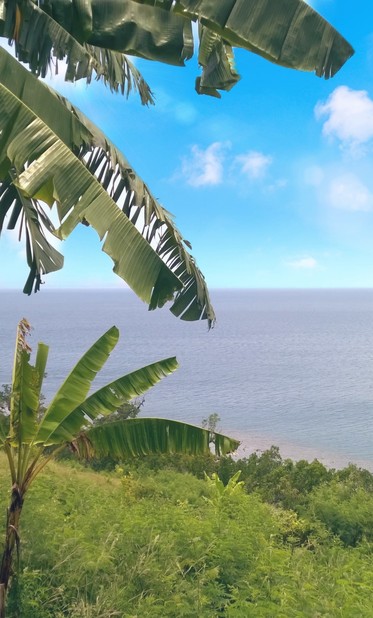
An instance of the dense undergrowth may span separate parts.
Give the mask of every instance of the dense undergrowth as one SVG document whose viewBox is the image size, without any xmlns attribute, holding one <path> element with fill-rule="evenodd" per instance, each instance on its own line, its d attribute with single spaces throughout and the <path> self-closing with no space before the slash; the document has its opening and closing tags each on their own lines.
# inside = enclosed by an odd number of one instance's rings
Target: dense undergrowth
<svg viewBox="0 0 373 618">
<path fill-rule="evenodd" d="M 326 470 L 321 464 L 282 460 L 276 448 L 237 462 L 225 457 L 217 463 L 213 458 L 157 457 L 124 463 L 113 471 L 96 472 L 68 462 L 53 464 L 39 477 L 28 496 L 22 517 L 19 577 L 13 582 L 8 609 L 8 618 L 105 618 L 196 617 L 259 618 L 328 617 L 361 618 L 373 616 L 373 475 L 351 466 L 340 472 Z M 0 489 L 4 514 L 10 483 L 1 465 Z M 205 469 L 210 476 L 217 472 L 224 481 L 201 478 Z M 241 468 L 241 483 L 230 479 Z"/>
</svg>

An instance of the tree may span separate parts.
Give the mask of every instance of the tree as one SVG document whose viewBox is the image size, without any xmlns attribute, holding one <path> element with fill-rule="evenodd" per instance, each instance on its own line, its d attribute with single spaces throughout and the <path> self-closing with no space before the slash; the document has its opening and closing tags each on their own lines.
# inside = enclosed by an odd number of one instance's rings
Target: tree
<svg viewBox="0 0 373 618">
<path fill-rule="evenodd" d="M 93 424 L 96 417 L 114 414 L 123 403 L 142 394 L 161 379 L 177 369 L 177 359 L 170 358 L 154 363 L 115 380 L 92 394 L 88 394 L 92 381 L 103 366 L 118 341 L 119 334 L 116 327 L 112 327 L 86 352 L 73 369 L 40 417 L 40 395 L 48 354 L 48 346 L 39 342 L 34 366 L 30 362 L 31 350 L 26 340 L 31 327 L 24 318 L 18 325 L 10 399 L 10 416 L 0 415 L 0 446 L 7 456 L 12 485 L 10 503 L 7 513 L 5 541 L 0 568 L 0 618 L 4 618 L 6 594 L 11 576 L 14 550 L 20 548 L 19 523 L 26 494 L 35 478 L 52 459 L 68 446 L 78 457 L 109 456 L 115 458 L 150 453 L 180 452 L 197 454 L 209 452 L 211 435 L 209 431 L 180 422 L 153 418 L 126 418 L 109 423 Z M 214 434 L 214 447 L 217 454 L 226 453 L 237 448 L 238 442 L 219 434 Z"/>
<path fill-rule="evenodd" d="M 9 415 L 10 411 L 11 389 L 11 388 L 9 384 L 3 384 L 1 389 L 0 390 L 0 415 L 4 416 Z"/>
<path fill-rule="evenodd" d="M 113 260 L 115 272 L 153 309 L 172 299 L 171 312 L 185 320 L 207 319 L 211 325 L 215 317 L 204 278 L 189 251 L 190 245 L 175 227 L 172 217 L 154 198 L 146 185 L 119 151 L 81 112 L 36 78 L 45 76 L 50 64 L 66 59 L 66 80 L 85 78 L 89 83 L 94 74 L 112 89 L 128 94 L 133 89 L 138 90 L 143 104 L 153 103 L 152 92 L 124 53 L 181 66 L 193 53 L 192 21 L 199 22 L 199 62 L 204 71 L 197 81 L 197 92 L 218 96 L 218 89 L 229 90 L 239 78 L 233 64 L 232 45 L 245 48 L 281 65 L 306 70 L 315 70 L 317 75 L 332 76 L 353 53 L 351 46 L 324 20 L 301 0 L 227 0 L 217 3 L 207 1 L 185 0 L 175 3 L 168 0 L 137 2 L 133 0 L 91 0 L 67 3 L 63 0 L 0 0 L 0 35 L 15 43 L 15 58 L 29 65 L 32 75 L 4 50 L 0 53 L 0 233 L 7 217 L 8 229 L 19 225 L 25 236 L 29 274 L 23 291 L 28 294 L 39 289 L 44 275 L 63 267 L 63 257 L 46 238 L 49 232 L 64 240 L 79 223 L 92 226 L 104 240 L 103 249 Z M 45 209 L 56 204 L 60 227 L 55 228 Z"/>
</svg>

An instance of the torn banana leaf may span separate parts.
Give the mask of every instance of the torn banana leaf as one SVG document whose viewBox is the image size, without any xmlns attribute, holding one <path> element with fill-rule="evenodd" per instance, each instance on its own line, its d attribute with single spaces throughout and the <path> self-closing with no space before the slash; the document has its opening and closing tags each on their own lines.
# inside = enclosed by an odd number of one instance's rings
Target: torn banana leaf
<svg viewBox="0 0 373 618">
<path fill-rule="evenodd" d="M 3 183 L 0 190 L 0 220 L 5 218 L 5 209 L 12 221 L 24 209 L 20 195 L 29 200 L 40 200 L 51 206 L 56 202 L 60 224 L 55 234 L 64 240 L 80 222 L 91 225 L 104 241 L 103 250 L 114 260 L 114 272 L 124 279 L 140 298 L 149 304 L 150 309 L 162 306 L 167 300 L 174 300 L 170 311 L 185 320 L 208 319 L 210 324 L 215 317 L 204 278 L 187 249 L 188 245 L 174 225 L 171 215 L 161 207 L 124 157 L 88 119 L 65 99 L 59 96 L 26 70 L 4 50 L 0 48 L 0 104 L 3 111 L 0 117 L 0 179 Z M 43 265 L 37 274 L 38 279 L 46 271 Z M 34 208 L 33 215 L 38 216 L 39 209 Z"/>
</svg>

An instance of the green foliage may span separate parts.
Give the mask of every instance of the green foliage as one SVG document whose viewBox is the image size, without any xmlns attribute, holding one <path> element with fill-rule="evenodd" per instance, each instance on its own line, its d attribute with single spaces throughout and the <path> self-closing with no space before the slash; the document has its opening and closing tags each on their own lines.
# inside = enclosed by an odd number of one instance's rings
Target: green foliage
<svg viewBox="0 0 373 618">
<path fill-rule="evenodd" d="M 364 540 L 373 543 L 373 492 L 360 487 L 348 480 L 343 482 L 335 480 L 329 484 L 320 487 L 311 493 L 308 505 L 308 509 L 311 515 L 324 523 L 331 532 L 339 537 L 345 545 L 355 546 Z"/>
<path fill-rule="evenodd" d="M 240 470 L 240 480 L 244 483 L 246 491 L 250 493 L 256 492 L 266 501 L 280 506 L 292 508 L 296 505 L 300 505 L 313 488 L 334 478 L 338 473 L 328 469 L 316 460 L 310 463 L 303 460 L 296 462 L 289 459 L 283 460 L 277 447 L 273 446 L 269 449 L 259 454 L 255 452 L 247 458 L 237 460 L 230 456 L 216 458 L 211 454 L 192 457 L 182 454 L 170 454 L 162 456 L 152 456 L 140 457 L 135 460 L 125 460 L 126 467 L 147 470 L 172 469 L 181 472 L 188 472 L 200 478 L 204 478 L 205 472 L 209 477 L 215 472 L 225 485 Z M 362 479 L 366 471 L 355 470 L 357 479 Z M 366 484 L 372 476 L 367 472 Z"/>
<path fill-rule="evenodd" d="M 101 425 L 113 422 L 116 420 L 123 420 L 137 418 L 145 399 L 136 399 L 130 402 L 125 402 L 114 412 L 108 416 L 100 416 L 94 420 L 93 425 Z M 110 456 L 104 457 L 92 457 L 87 464 L 95 470 L 114 470 L 118 463 L 117 459 Z M 64 450 L 59 457 L 61 459 L 70 459 L 74 457 L 73 453 L 68 450 Z"/>
<path fill-rule="evenodd" d="M 207 429 L 212 432 L 214 432 L 217 430 L 217 426 L 220 421 L 220 416 L 216 413 L 212 413 L 206 418 L 202 420 L 202 427 Z"/>
<path fill-rule="evenodd" d="M 237 473 L 246 492 L 258 494 L 264 501 L 281 508 L 277 513 L 292 513 L 296 518 L 296 527 L 293 528 L 288 514 L 281 522 L 283 540 L 295 545 L 302 545 L 312 548 L 323 541 L 327 530 L 338 537 L 346 545 L 354 546 L 366 539 L 372 542 L 373 516 L 373 476 L 369 471 L 350 465 L 342 470 L 328 469 L 317 460 L 310 462 L 303 460 L 295 462 L 289 459 L 283 460 L 277 447 L 272 447 L 262 453 L 254 453 L 247 458 L 235 460 L 230 456 L 215 458 L 212 454 L 203 456 L 192 457 L 181 454 L 171 454 L 158 457 L 156 455 L 123 461 L 124 469 L 133 474 L 136 470 L 144 474 L 150 474 L 162 470 L 172 470 L 192 474 L 201 479 L 206 475 L 219 479 L 219 484 L 229 485 Z"/>
<path fill-rule="evenodd" d="M 226 458 L 220 462 L 218 473 L 225 482 L 237 469 L 241 469 L 241 478 L 244 482 L 247 492 L 258 492 L 263 499 L 271 503 L 287 508 L 291 508 L 302 503 L 306 498 L 307 494 L 315 487 L 331 479 L 334 471 L 329 470 L 316 460 L 310 463 L 304 460 L 296 462 L 289 459 L 282 460 L 278 447 L 273 446 L 260 454 L 254 452 L 248 458 L 235 461 L 231 458 Z"/>
<path fill-rule="evenodd" d="M 10 406 L 11 390 L 11 386 L 8 384 L 2 384 L 0 391 L 0 414 L 2 415 L 6 415 L 10 413 Z"/>
<path fill-rule="evenodd" d="M 40 407 L 41 390 L 48 354 L 48 346 L 39 342 L 35 365 L 30 364 L 31 349 L 26 340 L 32 327 L 24 318 L 18 324 L 11 389 L 3 388 L 0 416 L 0 447 L 5 452 L 11 479 L 11 490 L 5 525 L 4 545 L 0 563 L 0 616 L 4 618 L 6 596 L 14 573 L 13 558 L 15 551 L 19 556 L 20 534 L 19 524 L 25 497 L 31 485 L 38 475 L 50 461 L 68 447 L 81 458 L 102 457 L 117 459 L 150 453 L 167 453 L 180 452 L 192 454 L 210 453 L 210 444 L 213 440 L 216 454 L 225 453 L 238 446 L 237 440 L 177 421 L 156 418 L 142 419 L 136 418 L 140 404 L 122 406 L 134 397 L 142 394 L 161 379 L 174 371 L 178 366 L 175 357 L 156 362 L 117 379 L 89 395 L 92 382 L 107 360 L 119 337 L 118 329 L 114 326 L 101 336 L 81 358 L 67 377 L 46 409 Z M 111 422 L 92 422 L 106 416 L 111 417 Z M 42 511 L 48 510 L 49 499 L 45 499 Z M 40 521 L 45 520 L 43 511 L 40 515 Z"/>
<path fill-rule="evenodd" d="M 217 477 L 204 480 L 170 470 L 128 472 L 123 466 L 110 474 L 101 474 L 60 464 L 51 464 L 51 468 L 36 481 L 25 508 L 22 535 L 23 552 L 18 587 L 14 587 L 9 618 L 85 618 L 154 618 L 274 617 L 295 618 L 326 616 L 341 618 L 370 618 L 373 598 L 372 544 L 366 542 L 354 548 L 344 548 L 322 524 L 315 522 L 311 540 L 308 521 L 294 512 L 265 504 L 258 495 L 246 493 L 238 477 L 224 486 Z M 5 486 L 6 478 L 0 468 L 0 489 Z"/>
<path fill-rule="evenodd" d="M 107 423 L 113 422 L 119 420 L 125 420 L 131 418 L 137 418 L 141 408 L 144 403 L 144 399 L 136 399 L 129 402 L 125 402 L 120 405 L 116 411 L 109 416 L 101 416 L 95 419 L 93 425 L 101 425 Z"/>
<path fill-rule="evenodd" d="M 8 609 L 10 618 L 115 617 L 167 618 L 272 617 L 370 617 L 373 600 L 372 554 L 373 546 L 373 475 L 352 465 L 341 471 L 329 470 L 319 462 L 283 460 L 277 447 L 238 461 L 230 457 L 215 458 L 210 452 L 196 458 L 183 454 L 151 455 L 123 460 L 111 473 L 99 474 L 83 468 L 54 464 L 50 471 L 37 480 L 27 502 L 22 530 L 22 561 L 19 576 L 12 587 Z M 119 417 L 137 417 L 138 408 L 122 408 Z M 6 480 L 0 468 L 0 492 Z M 97 429 L 111 426 L 96 421 Z"/>
</svg>

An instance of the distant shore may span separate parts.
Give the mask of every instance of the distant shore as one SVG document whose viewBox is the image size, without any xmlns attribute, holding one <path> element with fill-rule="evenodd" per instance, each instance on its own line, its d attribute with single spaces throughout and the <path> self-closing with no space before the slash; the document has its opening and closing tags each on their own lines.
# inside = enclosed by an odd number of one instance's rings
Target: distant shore
<svg viewBox="0 0 373 618">
<path fill-rule="evenodd" d="M 366 469 L 373 473 L 373 460 L 361 458 L 349 458 L 342 454 L 323 451 L 315 448 L 302 446 L 293 442 L 261 435 L 254 433 L 239 432 L 236 430 L 231 430 L 224 428 L 223 433 L 240 441 L 240 446 L 234 454 L 235 459 L 247 458 L 254 452 L 260 453 L 274 446 L 279 448 L 282 459 L 291 459 L 295 461 L 306 460 L 310 462 L 316 459 L 328 468 L 334 468 L 339 469 L 344 468 L 350 464 L 353 464 L 360 468 Z"/>
</svg>

